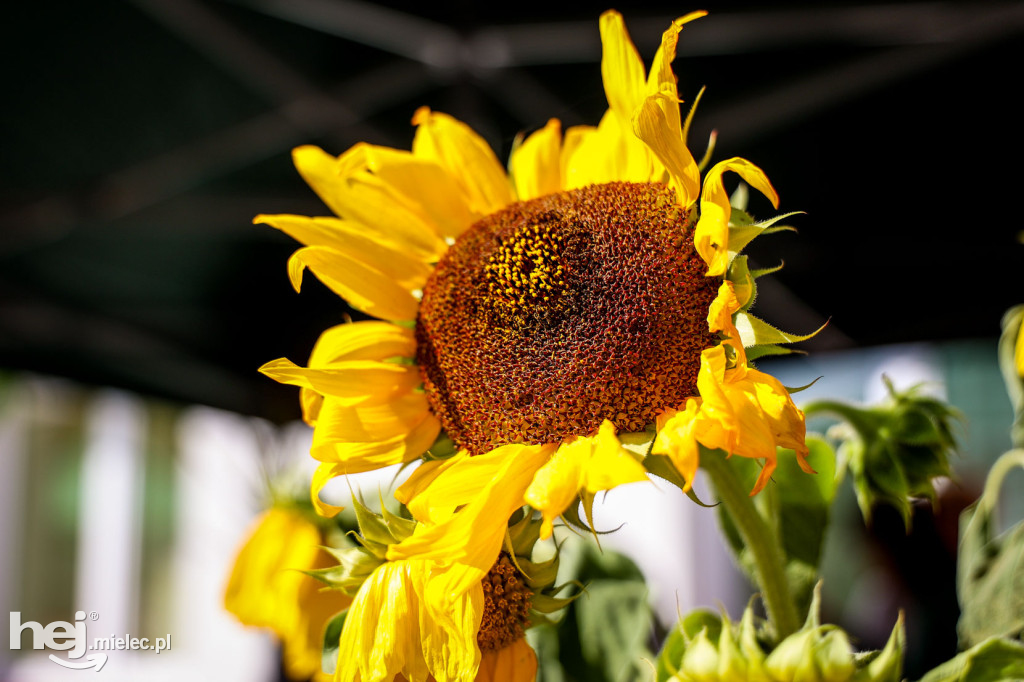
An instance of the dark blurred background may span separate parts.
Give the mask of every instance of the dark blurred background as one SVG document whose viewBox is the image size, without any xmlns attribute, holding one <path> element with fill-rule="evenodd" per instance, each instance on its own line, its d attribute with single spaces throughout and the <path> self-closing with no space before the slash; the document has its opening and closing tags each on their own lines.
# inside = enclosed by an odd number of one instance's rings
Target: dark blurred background
<svg viewBox="0 0 1024 682">
<path fill-rule="evenodd" d="M 0 368 L 47 373 L 282 420 L 298 415 L 293 392 L 256 374 L 259 364 L 282 355 L 302 363 L 319 331 L 341 319 L 345 306 L 312 278 L 301 296 L 288 286 L 284 262 L 295 244 L 272 229 L 249 223 L 258 212 L 328 213 L 292 169 L 289 149 L 310 142 L 338 154 L 358 140 L 409 148 L 414 108 L 425 104 L 470 122 L 505 159 L 513 137 L 558 116 L 567 125 L 597 122 L 606 105 L 600 79 L 597 17 L 606 5 L 562 7 L 557 3 L 366 3 L 343 0 L 95 0 L 19 4 L 7 18 L 0 62 L 7 98 L 0 119 Z M 807 211 L 791 221 L 801 230 L 755 243 L 751 254 L 762 265 L 787 264 L 761 294 L 760 316 L 801 333 L 831 318 L 830 328 L 806 347 L 818 350 L 922 340 L 994 337 L 1002 310 L 1020 299 L 1024 256 L 1015 197 L 1019 182 L 1017 85 L 1024 6 L 1019 2 L 866 4 L 862 3 L 711 3 L 711 15 L 683 30 L 676 67 L 685 101 L 707 86 L 690 141 L 699 154 L 712 127 L 719 131 L 717 159 L 739 154 L 764 167 L 783 197 L 781 209 Z M 649 1 L 619 7 L 647 63 L 667 22 L 693 6 Z M 772 208 L 753 202 L 754 212 L 766 217 Z"/>
</svg>

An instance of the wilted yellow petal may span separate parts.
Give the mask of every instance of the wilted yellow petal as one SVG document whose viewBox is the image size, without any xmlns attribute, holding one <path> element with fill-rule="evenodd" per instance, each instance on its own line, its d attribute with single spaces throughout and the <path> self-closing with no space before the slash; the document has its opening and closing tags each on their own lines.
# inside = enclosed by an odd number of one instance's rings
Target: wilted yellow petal
<svg viewBox="0 0 1024 682">
<path fill-rule="evenodd" d="M 561 154 L 561 125 L 557 119 L 550 119 L 546 126 L 528 136 L 519 147 L 514 150 L 508 163 L 518 199 L 526 200 L 557 192 L 562 189 L 562 182 L 560 158 Z"/>
<path fill-rule="evenodd" d="M 477 643 L 477 633 L 480 628 L 484 607 L 483 587 L 476 581 L 465 593 L 438 605 L 431 604 L 428 596 L 420 610 L 420 629 L 422 640 L 422 650 L 427 666 L 435 682 L 472 682 L 481 661 L 481 653 Z M 448 579 L 465 568 L 459 565 L 432 570 L 428 580 L 424 581 L 420 594 L 427 596 L 431 593 L 430 583 L 440 578 Z"/>
<path fill-rule="evenodd" d="M 378 270 L 339 251 L 326 247 L 313 247 L 301 248 L 290 257 L 288 264 L 289 277 L 296 291 L 300 291 L 303 270 L 308 267 L 330 289 L 343 298 L 355 308 L 376 317 L 394 321 L 415 320 L 418 308 L 418 301 L 409 291 Z"/>
<path fill-rule="evenodd" d="M 447 171 L 459 185 L 469 209 L 482 215 L 488 215 L 498 211 L 513 201 L 513 193 L 503 168 L 494 153 L 484 140 L 467 125 L 446 114 L 432 111 L 426 107 L 421 107 L 413 116 L 413 123 L 418 126 L 413 143 L 413 154 L 418 158 L 435 162 Z"/>
<path fill-rule="evenodd" d="M 736 172 L 748 183 L 768 197 L 774 207 L 778 207 L 778 196 L 762 170 L 745 159 L 735 157 L 718 163 L 709 170 L 705 177 L 700 204 L 700 217 L 694 233 L 695 248 L 708 265 L 707 276 L 723 276 L 728 264 L 728 225 L 731 215 L 730 200 L 722 181 L 722 175 L 728 171 Z"/>
</svg>

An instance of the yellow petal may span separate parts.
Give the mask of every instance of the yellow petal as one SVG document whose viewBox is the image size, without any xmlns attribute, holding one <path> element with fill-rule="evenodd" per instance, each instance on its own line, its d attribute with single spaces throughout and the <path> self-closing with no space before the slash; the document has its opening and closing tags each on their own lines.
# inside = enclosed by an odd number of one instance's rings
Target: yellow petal
<svg viewBox="0 0 1024 682">
<path fill-rule="evenodd" d="M 419 386 L 422 380 L 418 368 L 413 366 L 367 360 L 342 361 L 336 362 L 329 368 L 306 368 L 298 366 L 284 358 L 265 363 L 258 371 L 279 382 L 309 388 L 323 395 L 337 398 L 342 405 L 371 404 L 387 400 L 399 393 L 405 393 Z"/>
<path fill-rule="evenodd" d="M 329 288 L 348 302 L 355 308 L 376 317 L 394 321 L 415 320 L 418 308 L 418 301 L 411 293 L 382 272 L 339 251 L 326 247 L 313 246 L 300 249 L 291 256 L 288 263 L 289 276 L 296 291 L 300 291 L 303 271 L 307 266 Z"/>
<path fill-rule="evenodd" d="M 356 145 L 361 150 L 366 167 L 378 178 L 395 192 L 424 219 L 433 225 L 437 233 L 446 237 L 457 237 L 483 215 L 471 210 L 457 180 L 435 161 L 416 157 L 412 152 L 365 144 Z"/>
<path fill-rule="evenodd" d="M 436 479 L 433 484 L 450 491 L 443 479 L 448 476 L 458 476 L 460 480 L 468 480 L 463 474 L 467 470 L 493 471 L 493 460 L 500 460 L 500 466 L 470 502 L 444 522 L 434 525 L 419 524 L 411 537 L 388 548 L 387 559 L 394 560 L 416 557 L 437 561 L 448 565 L 459 563 L 468 568 L 461 573 L 441 581 L 431 587 L 433 603 L 439 603 L 455 595 L 463 595 L 473 582 L 483 578 L 497 559 L 511 514 L 523 505 L 523 496 L 535 473 L 551 456 L 555 446 L 517 445 L 501 446 L 489 454 L 468 458 Z M 455 498 L 462 499 L 462 493 L 454 491 Z M 438 495 L 438 504 L 446 504 Z"/>
<path fill-rule="evenodd" d="M 467 125 L 448 115 L 421 107 L 413 116 L 413 123 L 418 126 L 413 143 L 413 153 L 417 158 L 435 162 L 447 171 L 459 185 L 469 209 L 482 215 L 488 215 L 503 208 L 513 201 L 512 190 L 501 164 L 487 143 Z"/>
<path fill-rule="evenodd" d="M 413 256 L 422 260 L 430 260 L 445 252 L 446 245 L 430 224 L 424 220 L 381 180 L 367 173 L 356 173 L 342 162 L 344 156 L 336 158 L 314 146 L 303 146 L 293 150 L 293 159 L 296 167 L 305 180 L 336 215 L 366 226 L 377 233 L 378 237 L 387 242 L 399 244 Z"/>
<path fill-rule="evenodd" d="M 537 676 L 538 664 L 536 654 L 523 637 L 509 645 L 495 651 L 488 651 L 483 655 L 475 682 L 534 682 Z"/>
<path fill-rule="evenodd" d="M 550 119 L 545 127 L 531 134 L 511 155 L 509 165 L 518 200 L 526 200 L 561 191 L 562 185 L 560 158 L 561 154 L 561 125 L 557 119 Z"/>
<path fill-rule="evenodd" d="M 342 189 L 343 181 L 338 169 L 337 158 L 327 153 L 318 147 L 310 145 L 306 145 L 295 148 L 292 153 L 293 163 L 301 176 L 327 206 L 337 215 L 343 215 L 343 205 L 337 201 Z"/>
<path fill-rule="evenodd" d="M 653 454 L 667 455 L 685 481 L 684 492 L 688 492 L 692 486 L 699 464 L 699 450 L 697 436 L 699 429 L 699 401 L 689 398 L 684 409 L 668 418 L 664 425 L 660 427 L 652 449 Z"/>
<path fill-rule="evenodd" d="M 732 316 L 740 307 L 732 282 L 724 279 L 715 298 L 709 307 L 707 319 L 710 332 L 726 331 L 734 328 L 732 321 Z"/>
<path fill-rule="evenodd" d="M 411 393 L 381 404 L 348 406 L 329 396 L 322 406 L 314 433 L 311 454 L 316 460 L 341 463 L 368 460 L 377 461 L 385 457 L 390 460 L 377 466 L 382 466 L 414 459 L 427 450 L 439 434 L 439 422 L 431 415 L 424 394 Z M 360 465 L 358 471 L 369 470 Z"/>
<path fill-rule="evenodd" d="M 433 605 L 425 598 L 426 608 L 420 608 L 420 629 L 422 640 L 422 651 L 428 668 L 436 682 L 472 682 L 481 661 L 481 653 L 477 643 L 477 633 L 480 628 L 484 607 L 483 588 L 478 580 L 464 594 L 440 605 Z M 428 595 L 432 593 L 429 584 L 440 576 L 449 580 L 453 572 L 464 570 L 460 565 L 439 570 L 435 567 L 421 589 L 421 594 Z"/>
<path fill-rule="evenodd" d="M 709 170 L 705 178 L 700 204 L 700 217 L 695 229 L 694 240 L 696 249 L 708 265 L 707 276 L 723 276 L 728 264 L 728 225 L 731 215 L 731 208 L 728 195 L 722 181 L 722 175 L 728 171 L 736 172 L 748 183 L 768 197 L 774 207 L 778 208 L 778 195 L 761 169 L 748 161 L 735 157 L 718 163 Z"/>
<path fill-rule="evenodd" d="M 397 357 L 414 358 L 416 351 L 416 342 L 413 330 L 385 322 L 373 321 L 361 321 L 352 323 L 337 325 L 322 332 L 315 344 L 309 360 L 309 367 L 326 368 L 336 361 L 349 360 L 384 360 Z"/>
<path fill-rule="evenodd" d="M 264 223 L 281 230 L 307 246 L 322 246 L 344 254 L 350 259 L 360 262 L 382 273 L 407 290 L 421 289 L 433 270 L 431 266 L 421 260 L 410 256 L 393 243 L 383 240 L 363 226 L 351 222 L 329 217 L 316 218 L 293 215 L 260 215 L 254 218 L 254 223 Z"/>
<path fill-rule="evenodd" d="M 447 513 L 437 506 L 431 507 L 418 500 L 420 494 L 427 490 L 440 475 L 469 457 L 469 452 L 462 450 L 447 459 L 423 462 L 395 492 L 395 498 L 409 509 L 415 519 L 422 522 L 440 522 L 442 514 L 446 518 L 454 509 Z"/>
<path fill-rule="evenodd" d="M 600 18 L 600 31 L 602 43 L 602 56 L 601 69 L 604 86 L 609 105 L 623 124 L 628 124 L 644 97 L 645 79 L 645 69 L 642 61 L 626 30 L 622 16 L 616 11 L 610 10 L 603 13 Z"/>
<path fill-rule="evenodd" d="M 426 569 L 424 562 L 386 562 L 377 568 L 362 585 L 349 609 L 341 634 L 338 663 L 334 678 L 337 682 L 350 682 L 357 679 L 363 682 L 389 682 L 400 672 L 414 680 L 425 680 L 429 673 L 421 649 L 420 613 L 422 608 L 420 596 L 417 592 L 413 572 Z"/>
<path fill-rule="evenodd" d="M 678 107 L 678 103 L 675 98 L 664 93 L 659 93 L 647 97 L 640 105 L 633 120 L 633 129 L 638 138 L 646 144 L 668 171 L 675 189 L 678 203 L 685 208 L 689 208 L 696 200 L 700 189 L 699 169 L 695 160 L 683 141 Z"/>
<path fill-rule="evenodd" d="M 578 495 L 585 492 L 591 494 L 610 489 L 624 483 L 647 480 L 644 468 L 623 448 L 615 435 L 614 425 L 605 419 L 595 437 L 579 437 L 568 443 L 562 444 L 548 462 L 538 470 L 524 496 L 525 502 L 542 513 L 543 521 L 541 537 L 545 539 L 551 536 L 554 519 L 561 515 Z"/>
<path fill-rule="evenodd" d="M 302 574 L 287 569 L 307 569 L 314 562 L 321 541 L 318 530 L 297 511 L 283 508 L 273 508 L 260 516 L 254 524 L 246 541 L 237 554 L 225 594 L 225 607 L 245 624 L 271 628 L 279 623 L 287 631 L 297 617 L 297 605 L 293 601 L 298 592 Z"/>
<path fill-rule="evenodd" d="M 663 34 L 661 43 L 653 61 L 647 83 L 646 91 L 648 95 L 664 91 L 665 86 L 671 86 L 671 96 L 676 96 L 676 79 L 670 65 L 675 58 L 679 32 L 684 24 L 707 15 L 707 11 L 699 10 L 687 14 L 674 20 L 670 26 Z"/>
<path fill-rule="evenodd" d="M 1022 323 L 1017 336 L 1015 348 L 1015 363 L 1018 374 L 1022 377 L 1024 377 L 1024 323 Z"/>
</svg>

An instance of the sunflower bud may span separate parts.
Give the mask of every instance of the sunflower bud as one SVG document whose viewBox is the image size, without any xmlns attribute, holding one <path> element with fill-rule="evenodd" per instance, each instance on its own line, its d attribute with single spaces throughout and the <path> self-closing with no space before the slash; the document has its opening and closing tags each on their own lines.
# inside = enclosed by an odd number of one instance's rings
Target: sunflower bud
<svg viewBox="0 0 1024 682">
<path fill-rule="evenodd" d="M 910 498 L 926 498 L 934 502 L 937 496 L 932 479 L 951 475 L 949 458 L 957 446 L 952 429 L 953 420 L 960 417 L 959 412 L 941 400 L 923 394 L 920 385 L 898 392 L 888 379 L 883 377 L 889 393 L 888 399 L 877 406 L 863 407 L 832 401 L 818 401 L 805 406 L 805 414 L 832 412 L 845 421 L 830 430 L 829 435 L 841 441 L 838 454 L 852 472 L 859 506 L 866 521 L 870 522 L 872 509 L 879 502 L 887 503 L 899 510 L 908 529 L 911 513 Z"/>
<path fill-rule="evenodd" d="M 899 682 L 902 667 L 903 623 L 901 615 L 885 648 L 881 652 L 859 653 L 854 651 L 845 632 L 837 626 L 819 624 L 819 596 L 817 590 L 808 619 L 802 629 L 790 635 L 771 648 L 763 627 L 758 627 L 751 605 L 746 610 L 739 624 L 732 624 L 726 616 L 719 617 L 704 611 L 693 612 L 682 620 L 667 640 L 658 658 L 658 682 L 678 681 L 693 682 L 854 682 Z"/>
</svg>

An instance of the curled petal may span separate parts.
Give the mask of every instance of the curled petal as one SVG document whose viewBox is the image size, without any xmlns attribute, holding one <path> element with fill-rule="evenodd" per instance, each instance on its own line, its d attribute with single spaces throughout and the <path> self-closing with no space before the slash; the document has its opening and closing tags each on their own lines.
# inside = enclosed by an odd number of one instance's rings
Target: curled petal
<svg viewBox="0 0 1024 682">
<path fill-rule="evenodd" d="M 763 171 L 758 167 L 744 159 L 734 157 L 718 163 L 709 170 L 705 177 L 700 203 L 700 217 L 695 229 L 694 238 L 695 246 L 698 252 L 708 265 L 707 276 L 723 276 L 728 264 L 728 225 L 731 215 L 730 200 L 722 181 L 722 175 L 728 171 L 736 172 L 747 182 L 768 197 L 774 206 L 778 208 L 778 196 Z"/>
</svg>

